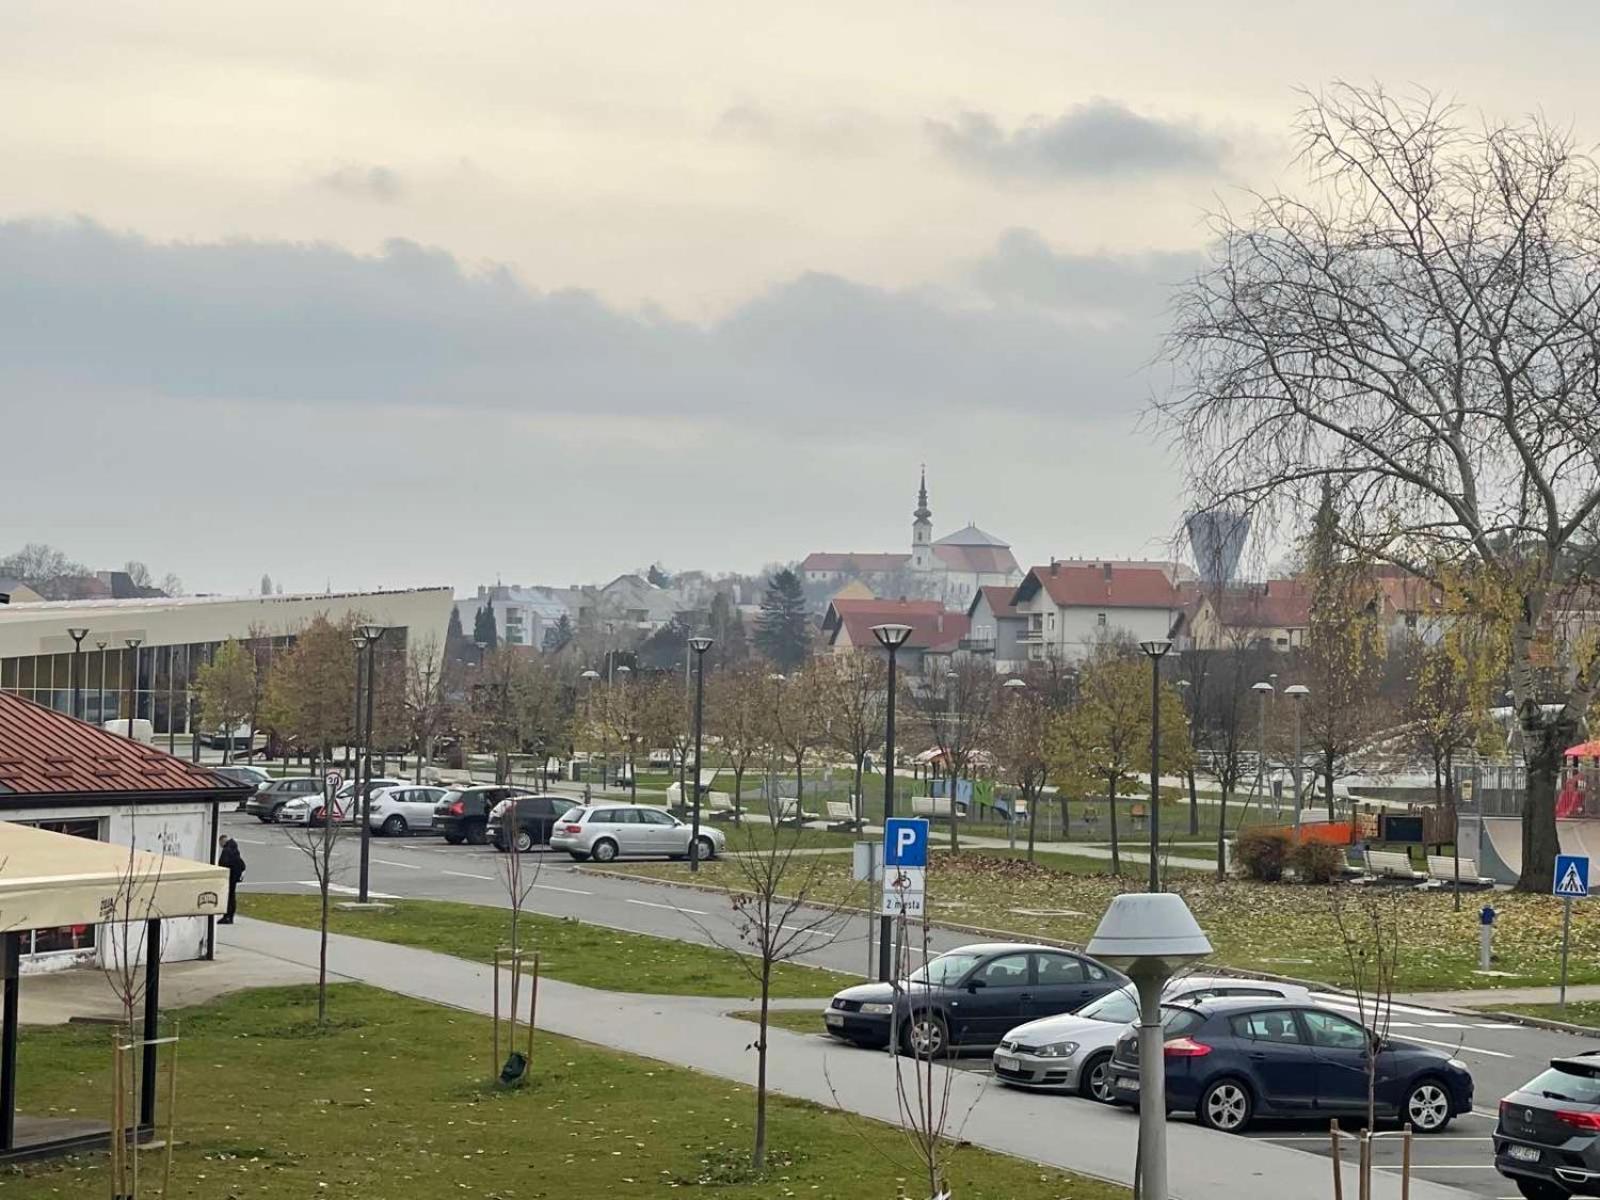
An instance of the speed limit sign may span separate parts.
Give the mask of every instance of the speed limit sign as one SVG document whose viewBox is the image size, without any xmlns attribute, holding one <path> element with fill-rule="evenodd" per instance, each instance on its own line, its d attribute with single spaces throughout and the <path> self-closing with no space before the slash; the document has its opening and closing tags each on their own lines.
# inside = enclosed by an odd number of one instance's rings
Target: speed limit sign
<svg viewBox="0 0 1600 1200">
<path fill-rule="evenodd" d="M 335 770 L 331 770 L 326 773 L 323 784 L 325 795 L 330 798 L 336 795 L 343 782 L 342 772 Z"/>
</svg>

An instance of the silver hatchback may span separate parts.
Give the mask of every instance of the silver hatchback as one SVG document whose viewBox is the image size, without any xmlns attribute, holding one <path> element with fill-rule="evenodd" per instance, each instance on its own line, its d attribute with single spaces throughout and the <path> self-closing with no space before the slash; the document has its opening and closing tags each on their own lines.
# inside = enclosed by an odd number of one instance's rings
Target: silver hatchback
<svg viewBox="0 0 1600 1200">
<path fill-rule="evenodd" d="M 659 856 L 677 859 L 688 857 L 692 828 L 665 809 L 641 805 L 598 805 L 571 809 L 553 827 L 549 843 L 553 850 L 568 852 L 575 859 L 608 862 L 622 856 Z M 723 850 L 726 840 L 721 830 L 701 825 L 698 856 L 702 860 L 714 859 Z"/>
</svg>

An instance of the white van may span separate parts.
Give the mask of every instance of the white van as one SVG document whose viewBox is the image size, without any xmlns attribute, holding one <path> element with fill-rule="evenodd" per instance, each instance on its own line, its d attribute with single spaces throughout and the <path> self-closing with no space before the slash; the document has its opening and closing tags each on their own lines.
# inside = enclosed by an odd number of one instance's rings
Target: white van
<svg viewBox="0 0 1600 1200">
<path fill-rule="evenodd" d="M 132 722 L 132 738 L 143 744 L 154 744 L 154 732 L 152 722 L 147 719 L 134 718 Z M 129 736 L 129 719 L 120 718 L 104 723 L 102 727 L 106 732 L 125 737 Z"/>
</svg>

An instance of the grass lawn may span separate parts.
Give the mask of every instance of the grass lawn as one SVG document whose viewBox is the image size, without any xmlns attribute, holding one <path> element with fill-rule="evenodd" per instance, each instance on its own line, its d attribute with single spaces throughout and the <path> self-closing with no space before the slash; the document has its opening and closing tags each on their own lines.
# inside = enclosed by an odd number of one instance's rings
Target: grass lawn
<svg viewBox="0 0 1600 1200">
<path fill-rule="evenodd" d="M 1600 1028 L 1600 1001 L 1569 1001 L 1564 1012 L 1558 1004 L 1506 1004 L 1494 1006 L 1495 1010 L 1520 1014 L 1594 1028 Z"/>
<path fill-rule="evenodd" d="M 659 994 L 748 997 L 756 992 L 755 984 L 731 952 L 681 941 L 613 930 L 600 926 L 524 912 L 525 946 L 540 950 L 542 975 L 567 982 L 616 991 Z M 509 916 L 506 909 L 443 901 L 401 900 L 388 910 L 334 911 L 330 914 L 330 932 L 413 946 L 483 962 L 492 961 L 495 947 L 506 942 Z M 239 896 L 239 910 L 245 916 L 313 929 L 319 925 L 320 896 L 256 893 Z M 860 978 L 793 964 L 776 964 L 771 994 L 786 997 L 821 997 L 860 982 Z"/>
<path fill-rule="evenodd" d="M 806 1034 L 825 1035 L 820 1005 L 817 1010 L 795 1010 L 791 1009 L 769 1010 L 768 1019 L 769 1027 L 775 1027 Z M 728 1015 L 759 1025 L 759 1009 L 732 1011 Z"/>
<path fill-rule="evenodd" d="M 1087 941 L 1114 895 L 1143 889 L 1144 867 L 1128 865 L 1120 878 L 1107 875 L 1108 863 L 1042 853 L 1034 864 L 984 849 L 932 856 L 927 894 L 934 919 L 1080 944 Z M 1217 950 L 1212 962 L 1237 968 L 1277 973 L 1338 985 L 1349 983 L 1345 951 L 1332 913 L 1336 895 L 1349 905 L 1358 902 L 1357 889 L 1215 880 L 1209 874 L 1168 872 L 1171 890 L 1182 894 Z M 1551 897 L 1495 892 L 1497 969 L 1514 973 L 1514 977 L 1476 975 L 1479 897 L 1464 896 L 1461 911 L 1454 912 L 1449 892 L 1425 893 L 1404 889 L 1389 895 L 1397 905 L 1402 951 L 1396 987 L 1401 991 L 1544 985 L 1558 982 L 1562 903 Z M 1600 910 L 1579 905 L 1572 914 L 1571 982 L 1600 982 Z M 825 860 L 823 888 L 829 897 L 863 896 L 849 880 L 849 859 Z M 667 880 L 688 878 L 679 864 L 633 864 L 624 870 Z M 735 882 L 728 863 L 704 865 L 700 881 L 711 884 Z"/>
<path fill-rule="evenodd" d="M 725 1200 L 801 1195 L 838 1200 L 903 1196 L 913 1174 L 900 1130 L 776 1096 L 769 1104 L 770 1168 L 762 1178 L 747 1169 L 753 1093 L 740 1085 L 551 1035 L 536 1036 L 529 1085 L 508 1091 L 489 1084 L 489 1020 L 351 984 L 330 988 L 331 1027 L 314 1030 L 314 988 L 283 988 L 243 993 L 197 1008 L 168 1013 L 181 1026 L 178 1131 L 171 1196 L 192 1200 L 301 1200 L 313 1196 L 427 1200 L 448 1196 L 525 1200 L 607 1200 L 620 1196 L 663 1196 L 709 1185 Z M 101 1112 L 106 1106 L 109 1031 L 102 1027 L 63 1026 L 23 1031 L 19 1072 L 23 1112 Z M 1126 1191 L 963 1145 L 953 1155 L 950 1183 L 962 1200 L 1114 1200 Z M 4 1175 L 0 1187 L 15 1200 L 102 1196 L 109 1190 L 104 1156 L 89 1155 L 30 1165 Z M 155 1195 L 160 1158 L 150 1152 L 141 1166 L 143 1186 Z"/>
</svg>

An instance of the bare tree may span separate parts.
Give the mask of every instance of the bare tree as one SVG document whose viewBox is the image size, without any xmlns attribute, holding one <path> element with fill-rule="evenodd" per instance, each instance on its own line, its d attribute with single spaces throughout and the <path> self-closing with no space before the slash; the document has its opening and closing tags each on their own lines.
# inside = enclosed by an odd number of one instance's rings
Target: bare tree
<svg viewBox="0 0 1600 1200">
<path fill-rule="evenodd" d="M 310 864 L 319 893 L 319 956 L 317 990 L 317 1023 L 319 1027 L 326 1025 L 328 940 L 331 904 L 330 895 L 336 874 L 345 869 L 336 860 L 336 848 L 344 831 L 344 813 L 339 810 L 334 794 L 338 789 L 332 785 L 339 780 L 338 774 L 325 774 L 322 796 L 307 799 L 311 807 L 305 829 L 285 827 L 288 842 L 302 853 Z M 352 795 L 351 811 L 359 816 L 361 809 L 359 797 Z"/>
<path fill-rule="evenodd" d="M 1000 685 L 1001 697 L 995 716 L 991 740 L 998 767 L 1019 791 L 1028 813 L 1027 858 L 1032 862 L 1035 856 L 1037 818 L 1043 790 L 1050 777 L 1053 761 L 1048 748 L 1052 723 L 1070 705 L 1077 682 L 1077 670 L 1064 667 L 1057 659 L 1031 664 L 1023 675 Z"/>
<path fill-rule="evenodd" d="M 997 679 L 988 661 L 977 657 L 960 657 L 943 669 L 927 670 L 920 680 L 913 680 L 908 689 L 921 727 L 940 752 L 949 773 L 950 798 L 949 817 L 950 848 L 959 851 L 957 800 L 959 785 L 990 736 L 997 698 Z"/>
<path fill-rule="evenodd" d="M 1272 651 L 1255 650 L 1236 644 L 1230 648 L 1206 653 L 1216 659 L 1207 670 L 1207 686 L 1191 699 L 1196 767 L 1218 784 L 1219 802 L 1216 860 L 1218 877 L 1227 875 L 1226 840 L 1229 802 L 1246 776 L 1252 745 L 1250 734 L 1252 726 L 1251 686 L 1266 673 L 1261 659 Z"/>
<path fill-rule="evenodd" d="M 859 653 L 818 660 L 815 667 L 822 679 L 822 702 L 830 719 L 831 746 L 849 756 L 853 770 L 853 797 L 856 819 L 864 821 L 863 769 L 867 756 L 883 744 L 887 703 L 887 661 L 876 653 Z"/>
<path fill-rule="evenodd" d="M 500 1013 L 496 1012 L 495 1047 L 496 1051 L 494 1068 L 502 1082 L 511 1083 L 521 1080 L 531 1060 L 534 1009 L 531 1003 L 527 1027 L 527 1054 L 517 1052 L 517 1032 L 525 954 L 522 917 L 532 892 L 536 888 L 543 857 L 535 853 L 530 871 L 525 853 L 517 849 L 518 803 L 513 799 L 508 801 L 501 817 L 502 827 L 507 830 L 507 852 L 499 857 L 498 874 L 506 894 L 508 914 L 507 946 L 510 964 L 508 1054 L 503 1062 L 499 1061 Z M 531 986 L 537 988 L 538 955 L 534 952 L 535 974 Z"/>
<path fill-rule="evenodd" d="M 1214 262 L 1181 293 L 1169 346 L 1181 383 L 1156 409 L 1162 425 L 1184 447 L 1191 484 L 1203 504 L 1255 511 L 1255 525 L 1305 523 L 1329 486 L 1340 512 L 1364 517 L 1339 527 L 1340 542 L 1369 561 L 1388 562 L 1435 583 L 1444 564 L 1468 577 L 1481 605 L 1506 611 L 1512 623 L 1511 673 L 1529 779 L 1519 889 L 1547 893 L 1558 847 L 1553 804 L 1563 751 L 1577 739 L 1600 680 L 1600 642 L 1569 642 L 1561 616 L 1563 587 L 1593 585 L 1593 568 L 1578 552 L 1593 543 L 1600 498 L 1600 171 L 1567 134 L 1534 117 L 1512 124 L 1470 125 L 1457 109 L 1430 96 L 1399 100 L 1380 89 L 1342 85 L 1308 99 L 1296 123 L 1304 160 L 1319 176 L 1312 199 L 1266 196 L 1242 219 L 1220 214 Z M 1564 669 L 1540 678 L 1541 644 L 1555 647 Z"/>
<path fill-rule="evenodd" d="M 448 722 L 451 691 L 450 669 L 452 665 L 446 658 L 436 637 L 429 635 L 410 650 L 405 666 L 404 685 L 404 704 L 416 753 L 415 782 L 422 783 L 425 766 L 431 765 L 435 739 Z"/>
<path fill-rule="evenodd" d="M 758 662 L 747 662 L 718 672 L 707 679 L 708 726 L 718 737 L 722 756 L 734 778 L 733 797 L 735 824 L 742 824 L 742 789 L 744 776 L 768 744 L 769 732 L 766 726 L 764 697 L 766 666 Z"/>
<path fill-rule="evenodd" d="M 827 733 L 822 702 L 826 664 L 813 660 L 785 677 L 771 681 L 774 685 L 765 691 L 770 707 L 766 717 L 773 743 L 783 750 L 794 767 L 796 788 L 796 818 L 803 810 L 805 761 L 812 750 L 826 742 Z"/>
</svg>

